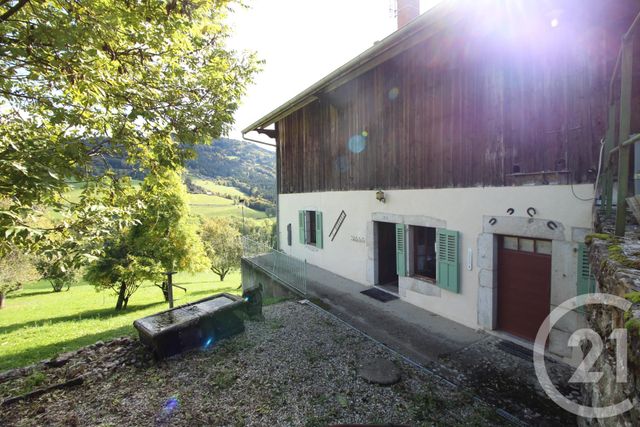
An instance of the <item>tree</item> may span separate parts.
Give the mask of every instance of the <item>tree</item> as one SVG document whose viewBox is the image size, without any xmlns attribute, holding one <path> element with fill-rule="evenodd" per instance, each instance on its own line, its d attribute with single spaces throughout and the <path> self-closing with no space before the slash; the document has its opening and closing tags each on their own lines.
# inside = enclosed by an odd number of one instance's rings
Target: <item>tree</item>
<svg viewBox="0 0 640 427">
<path fill-rule="evenodd" d="M 156 171 L 176 168 L 192 157 L 194 144 L 207 143 L 228 131 L 240 98 L 256 70 L 257 62 L 253 55 L 234 52 L 224 45 L 230 31 L 224 20 L 234 0 L 165 0 L 143 1 L 102 0 L 50 0 L 43 2 L 24 0 L 0 1 L 0 143 L 0 193 L 6 197 L 7 206 L 0 210 L 0 251 L 7 252 L 16 243 L 29 247 L 46 242 L 51 234 L 67 233 L 69 239 L 91 238 L 116 224 L 124 228 L 130 225 L 128 208 L 112 203 L 129 183 L 118 178 L 103 166 L 108 156 L 123 156 L 135 170 Z M 48 209 L 60 210 L 66 218 L 54 227 L 37 227 L 35 219 Z M 71 182 L 85 183 L 82 197 L 76 204 L 63 200 Z M 64 251 L 82 251 L 86 245 L 63 246 Z"/>
<path fill-rule="evenodd" d="M 66 286 L 67 290 L 69 290 L 70 286 L 77 281 L 77 269 L 67 266 L 63 259 L 58 259 L 51 260 L 40 256 L 35 262 L 35 266 L 42 279 L 49 281 L 52 287 L 54 292 L 59 292 Z"/>
<path fill-rule="evenodd" d="M 21 288 L 24 283 L 38 279 L 37 272 L 33 266 L 30 257 L 14 247 L 12 250 L 6 252 L 4 256 L 0 257 L 0 310 L 4 305 L 4 301 L 7 294 Z"/>
<path fill-rule="evenodd" d="M 130 297 L 139 287 L 143 281 L 148 280 L 157 283 L 163 283 L 163 279 L 167 271 L 200 271 L 208 267 L 208 261 L 201 241 L 190 216 L 186 191 L 179 174 L 175 172 L 164 172 L 160 174 L 151 174 L 146 177 L 138 191 L 137 200 L 144 205 L 135 218 L 134 224 L 128 227 L 120 234 L 114 233 L 114 237 L 108 239 L 101 256 L 89 268 L 85 277 L 99 289 L 110 289 L 119 296 L 116 305 L 117 310 L 126 308 Z M 166 284 L 160 286 L 166 299 Z"/>
<path fill-rule="evenodd" d="M 140 198 L 146 206 L 139 218 L 139 222 L 131 228 L 130 238 L 136 254 L 156 260 L 165 272 L 176 271 L 196 272 L 209 268 L 209 261 L 206 255 L 204 247 L 196 228 L 195 219 L 190 214 L 187 196 L 186 188 L 177 172 L 165 172 L 161 174 L 150 174 L 143 182 Z M 167 282 L 161 281 L 158 285 L 161 289 L 166 300 L 168 299 Z"/>
<path fill-rule="evenodd" d="M 89 266 L 85 275 L 86 280 L 95 285 L 97 289 L 105 289 L 112 290 L 118 297 L 115 308 L 117 310 L 126 309 L 131 296 L 145 280 L 157 281 L 161 279 L 163 273 L 161 265 L 156 261 L 147 257 L 134 254 L 126 236 L 107 241 L 102 256 Z"/>
<path fill-rule="evenodd" d="M 234 268 L 238 267 L 242 253 L 242 248 L 240 240 L 240 234 L 230 221 L 224 218 L 214 218 L 206 221 L 203 225 L 201 233 L 205 246 L 207 254 L 211 262 L 211 270 L 220 277 L 222 282 L 226 275 Z"/>
</svg>

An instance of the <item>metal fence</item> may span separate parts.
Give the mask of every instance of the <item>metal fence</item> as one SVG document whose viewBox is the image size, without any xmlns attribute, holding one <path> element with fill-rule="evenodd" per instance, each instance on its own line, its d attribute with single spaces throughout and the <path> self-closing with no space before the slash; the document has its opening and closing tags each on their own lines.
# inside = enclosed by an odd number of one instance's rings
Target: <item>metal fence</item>
<svg viewBox="0 0 640 427">
<path fill-rule="evenodd" d="M 246 237 L 242 237 L 243 257 L 245 260 L 264 271 L 272 277 L 286 286 L 290 287 L 304 295 L 307 293 L 307 265 L 306 260 L 300 260 L 290 256 L 283 252 L 272 248 L 266 243 L 253 240 Z"/>
</svg>

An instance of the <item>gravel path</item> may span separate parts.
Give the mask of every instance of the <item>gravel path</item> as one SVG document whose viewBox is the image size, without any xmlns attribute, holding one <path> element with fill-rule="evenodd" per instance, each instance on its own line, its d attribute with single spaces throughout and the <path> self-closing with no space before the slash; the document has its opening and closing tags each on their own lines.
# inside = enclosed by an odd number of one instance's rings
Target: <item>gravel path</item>
<svg viewBox="0 0 640 427">
<path fill-rule="evenodd" d="M 310 306 L 291 302 L 264 307 L 264 322 L 246 322 L 246 332 L 206 349 L 190 352 L 159 363 L 151 361 L 137 340 L 125 340 L 93 346 L 69 357 L 77 375 L 85 365 L 87 379 L 83 385 L 49 393 L 43 396 L 1 407 L 0 425 L 181 425 L 321 426 L 339 423 L 363 423 L 419 425 L 494 425 L 503 423 L 489 406 L 479 403 L 464 392 L 453 388 L 424 373 L 330 316 Z M 368 383 L 356 373 L 365 361 L 375 357 L 392 360 L 400 370 L 402 378 L 399 383 L 386 387 Z M 23 386 L 33 376 L 62 377 L 61 370 L 69 371 L 68 367 L 48 367 L 40 364 L 35 374 L 16 379 L 0 379 L 0 391 L 3 399 Z M 123 354 L 120 359 L 114 359 L 114 354 Z"/>
</svg>

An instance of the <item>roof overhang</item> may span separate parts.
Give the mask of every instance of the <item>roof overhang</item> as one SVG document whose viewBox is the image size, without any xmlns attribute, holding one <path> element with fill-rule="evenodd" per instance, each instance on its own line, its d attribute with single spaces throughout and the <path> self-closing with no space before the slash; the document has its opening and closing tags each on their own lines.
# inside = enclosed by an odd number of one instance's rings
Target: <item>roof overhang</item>
<svg viewBox="0 0 640 427">
<path fill-rule="evenodd" d="M 419 43 L 433 36 L 458 21 L 463 19 L 463 14 L 452 14 L 454 8 L 451 4 L 460 2 L 443 1 L 401 29 L 393 33 L 364 52 L 297 95 L 282 105 L 242 130 L 243 135 L 249 132 L 265 128 L 298 110 L 316 101 L 320 94 L 331 91 Z"/>
</svg>

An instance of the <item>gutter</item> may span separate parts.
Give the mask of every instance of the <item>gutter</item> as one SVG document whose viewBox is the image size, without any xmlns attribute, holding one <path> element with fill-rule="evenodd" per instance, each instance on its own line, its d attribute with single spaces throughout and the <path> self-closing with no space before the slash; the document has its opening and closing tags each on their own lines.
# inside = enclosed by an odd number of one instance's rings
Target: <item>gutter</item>
<svg viewBox="0 0 640 427">
<path fill-rule="evenodd" d="M 241 135 L 242 135 L 243 140 L 246 141 L 255 143 L 268 146 L 271 147 L 277 147 L 277 145 L 254 139 L 246 137 L 246 135 L 245 131 L 242 131 Z"/>
</svg>

